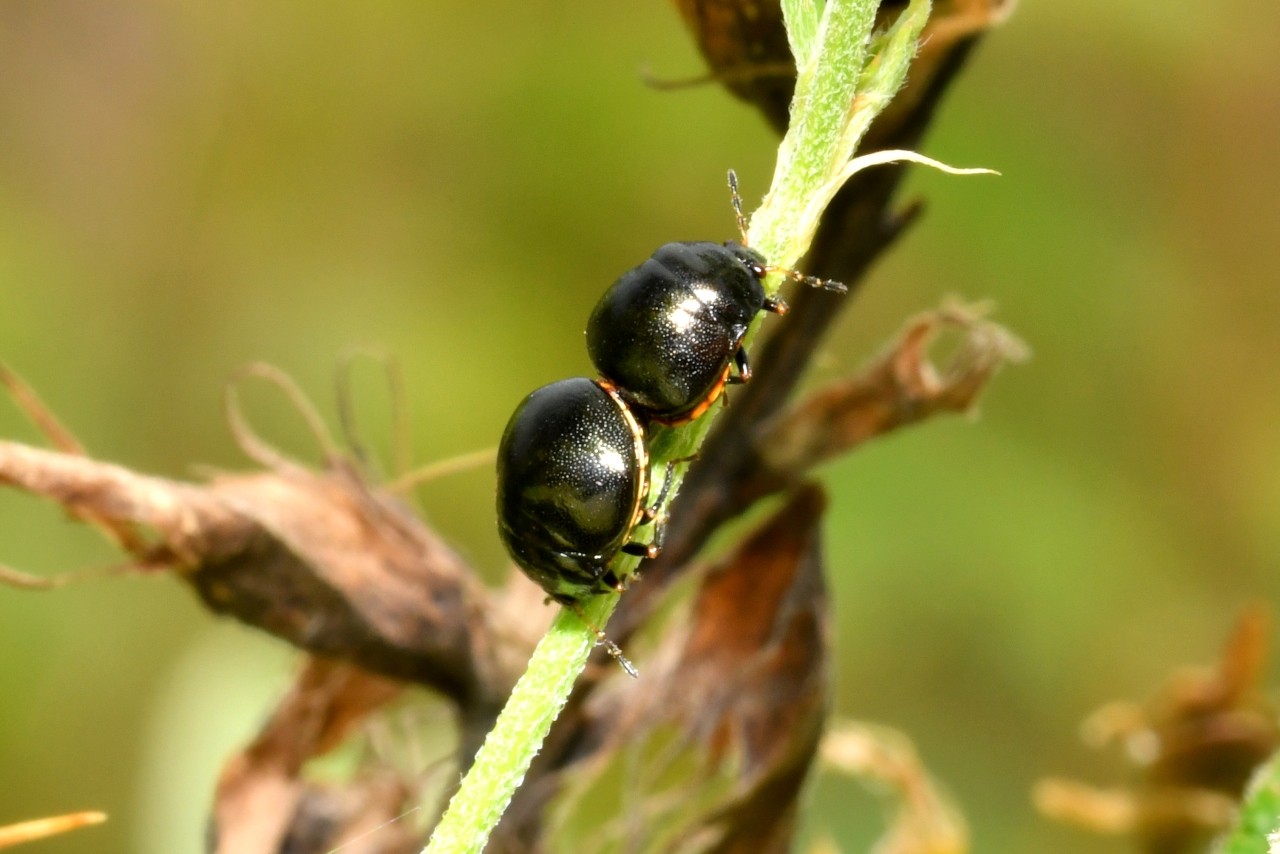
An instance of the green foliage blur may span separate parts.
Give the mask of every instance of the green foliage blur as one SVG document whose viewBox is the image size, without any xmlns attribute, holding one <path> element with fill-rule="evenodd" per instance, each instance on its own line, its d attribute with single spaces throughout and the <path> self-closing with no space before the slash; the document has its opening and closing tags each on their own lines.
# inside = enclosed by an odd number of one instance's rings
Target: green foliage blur
<svg viewBox="0 0 1280 854">
<path fill-rule="evenodd" d="M 851 372 L 912 314 L 952 296 L 995 299 L 999 318 L 1032 344 L 1034 360 L 999 375 L 976 421 L 939 420 L 876 443 L 831 467 L 827 549 L 837 617 L 837 713 L 903 728 L 966 809 L 978 852 L 1127 851 L 1036 817 L 1027 792 L 1047 772 L 1116 783 L 1120 762 L 1079 746 L 1076 723 L 1104 700 L 1147 695 L 1175 665 L 1213 660 L 1239 608 L 1280 594 L 1280 296 L 1278 67 L 1272 39 L 1280 12 L 1265 0 L 1204 4 L 1027 1 L 981 48 L 939 115 L 923 152 L 956 165 L 999 168 L 1000 179 L 917 174 L 909 189 L 928 201 L 928 215 L 873 274 L 818 363 L 814 381 Z M 776 140 L 756 115 L 712 86 L 664 93 L 643 86 L 641 72 L 682 79 L 702 69 L 673 8 L 661 3 L 345 4 L 18 3 L 0 3 L 0 358 L 25 377 L 97 456 L 168 477 L 198 477 L 198 467 L 248 468 L 221 418 L 221 389 L 239 365 L 265 359 L 289 371 L 333 419 L 336 367 L 353 347 L 383 347 L 403 363 L 417 463 L 494 446 L 511 408 L 536 385 L 588 371 L 581 326 L 601 289 L 665 240 L 734 237 L 723 173 L 737 168 L 749 207 L 768 186 Z M 33 852 L 197 852 L 219 763 L 252 733 L 290 677 L 293 653 L 277 641 L 208 615 L 178 582 L 162 577 L 91 582 L 48 594 L 0 590 L 0 824 L 88 808 L 108 811 L 110 823 L 30 847 Z M 97 536 L 41 502 L 0 490 L 0 563 L 45 575 L 120 559 Z M 483 469 L 433 482 L 419 492 L 428 518 L 492 581 L 508 570 L 492 526 L 492 473 Z M 850 851 L 865 850 L 881 818 L 855 782 L 825 778 L 812 788 L 804 838 L 830 832 Z M 376 366 L 364 360 L 353 371 L 363 441 L 383 456 L 392 443 L 388 395 Z M 314 460 L 307 433 L 279 400 L 257 387 L 247 396 L 254 423 L 277 444 Z M 40 441 L 8 403 L 0 404 L 0 437 Z"/>
</svg>

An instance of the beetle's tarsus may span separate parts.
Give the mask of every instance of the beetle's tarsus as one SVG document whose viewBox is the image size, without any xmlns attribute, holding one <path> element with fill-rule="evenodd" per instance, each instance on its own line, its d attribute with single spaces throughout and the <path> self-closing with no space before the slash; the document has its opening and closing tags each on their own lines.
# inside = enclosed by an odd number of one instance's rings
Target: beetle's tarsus
<svg viewBox="0 0 1280 854">
<path fill-rule="evenodd" d="M 752 372 L 745 349 L 740 347 L 734 357 L 734 361 L 738 372 L 736 375 L 730 374 L 727 379 L 728 384 L 744 384 L 751 379 Z"/>
<path fill-rule="evenodd" d="M 587 627 L 596 636 L 598 644 L 604 647 L 607 653 L 614 658 L 626 673 L 633 678 L 638 678 L 638 671 L 628 658 L 624 654 L 618 645 L 609 639 L 602 630 L 591 622 L 586 616 L 577 602 L 565 604 Z"/>
<path fill-rule="evenodd" d="M 616 644 L 601 635 L 600 641 L 610 656 L 614 658 L 625 672 L 632 678 L 638 679 L 639 675 L 638 671 L 635 667 Z"/>
</svg>

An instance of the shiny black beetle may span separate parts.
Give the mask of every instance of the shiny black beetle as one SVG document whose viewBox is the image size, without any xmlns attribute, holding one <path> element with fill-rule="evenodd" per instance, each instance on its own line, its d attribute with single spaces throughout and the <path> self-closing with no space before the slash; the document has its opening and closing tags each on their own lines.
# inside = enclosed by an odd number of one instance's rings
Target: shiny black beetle
<svg viewBox="0 0 1280 854">
<path fill-rule="evenodd" d="M 603 295 L 588 321 L 586 332 L 588 352 L 597 370 L 647 419 L 667 424 L 679 424 L 698 418 L 721 394 L 726 384 L 747 382 L 751 372 L 742 342 L 750 325 L 760 312 L 786 313 L 785 303 L 766 296 L 762 282 L 767 274 L 776 271 L 809 285 L 839 292 L 848 290 L 840 283 L 808 277 L 791 270 L 768 267 L 762 254 L 745 245 L 746 226 L 734 172 L 728 174 L 733 204 L 744 242 L 689 242 L 664 244 L 646 261 L 621 276 Z"/>
<path fill-rule="evenodd" d="M 620 581 L 608 567 L 619 551 L 650 558 L 657 555 L 659 547 L 630 541 L 636 526 L 654 519 L 648 504 L 650 485 L 646 430 L 611 383 L 576 377 L 538 388 L 519 405 L 510 420 L 499 445 L 497 507 L 500 537 L 518 565 L 556 601 L 571 607 L 585 597 L 620 587 Z"/>
<path fill-rule="evenodd" d="M 755 250 L 737 243 L 688 242 L 664 244 L 639 266 L 622 275 L 605 293 L 588 320 L 586 331 L 588 353 L 600 374 L 616 385 L 625 398 L 648 417 L 671 425 L 698 418 L 716 399 L 727 383 L 747 381 L 750 371 L 742 341 L 753 319 L 760 311 L 785 312 L 784 304 L 764 296 L 765 259 Z"/>
</svg>

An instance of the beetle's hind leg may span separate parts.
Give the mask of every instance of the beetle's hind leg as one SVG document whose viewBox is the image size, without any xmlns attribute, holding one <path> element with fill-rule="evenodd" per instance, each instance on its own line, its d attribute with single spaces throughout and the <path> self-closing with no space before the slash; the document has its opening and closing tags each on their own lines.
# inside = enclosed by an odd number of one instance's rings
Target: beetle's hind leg
<svg viewBox="0 0 1280 854">
<path fill-rule="evenodd" d="M 678 458 L 667 461 L 662 486 L 655 501 L 650 505 L 645 507 L 642 514 L 640 524 L 648 524 L 657 519 L 659 510 L 666 500 L 672 484 L 672 475 L 677 464 L 692 462 L 697 458 L 697 454 L 686 457 Z M 627 552 L 633 555 L 637 552 Z"/>
<path fill-rule="evenodd" d="M 694 456 L 670 460 L 666 463 L 662 486 L 652 504 L 643 507 L 638 525 L 654 524 L 654 534 L 651 543 L 636 541 L 628 542 L 621 547 L 620 551 L 626 554 L 649 560 L 655 559 L 661 552 L 665 525 L 659 515 L 659 511 L 669 495 L 672 484 L 672 475 L 677 464 L 693 461 Z"/>
<path fill-rule="evenodd" d="M 654 559 L 660 554 L 660 546 L 655 544 L 648 544 L 637 541 L 633 541 L 622 546 L 621 551 L 626 554 L 643 558 L 644 559 Z"/>
<path fill-rule="evenodd" d="M 733 362 L 737 372 L 736 374 L 730 372 L 726 379 L 726 383 L 732 385 L 739 385 L 744 384 L 750 380 L 752 376 L 752 370 L 750 366 L 745 348 L 740 346 L 734 355 Z"/>
<path fill-rule="evenodd" d="M 599 645 L 603 646 L 608 654 L 615 659 L 625 672 L 634 679 L 639 677 L 638 671 L 632 663 L 623 653 L 619 646 L 609 639 L 601 629 L 588 619 L 577 602 L 565 604 L 596 637 Z"/>
</svg>

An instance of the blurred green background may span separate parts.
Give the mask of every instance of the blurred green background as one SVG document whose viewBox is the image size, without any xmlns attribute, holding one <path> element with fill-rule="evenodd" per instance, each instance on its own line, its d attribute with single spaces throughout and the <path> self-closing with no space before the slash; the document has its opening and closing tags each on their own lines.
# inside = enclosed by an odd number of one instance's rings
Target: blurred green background
<svg viewBox="0 0 1280 854">
<path fill-rule="evenodd" d="M 1078 746 L 1076 723 L 1104 700 L 1148 694 L 1176 664 L 1212 661 L 1241 605 L 1280 594 L 1280 276 L 1278 8 L 1265 0 L 1200 5 L 1134 0 L 1026 2 L 984 43 L 939 116 L 924 151 L 955 164 L 997 167 L 1000 179 L 916 174 L 909 189 L 928 200 L 928 216 L 875 272 L 819 361 L 816 379 L 852 371 L 910 316 L 949 295 L 996 300 L 999 318 L 1034 347 L 1034 360 L 999 376 L 976 422 L 945 418 L 875 444 L 831 467 L 827 545 L 838 619 L 837 713 L 902 727 L 966 809 L 978 852 L 1126 850 L 1037 818 L 1027 791 L 1046 772 L 1113 782 L 1120 763 Z M 416 460 L 424 462 L 494 445 L 512 407 L 533 386 L 588 371 L 581 326 L 601 288 L 665 240 L 733 237 L 723 172 L 738 169 L 749 206 L 766 188 L 776 141 L 753 112 L 712 87 L 663 94 L 642 86 L 639 70 L 680 78 L 702 70 L 674 9 L 663 3 L 346 4 L 9 1 L 0 5 L 0 357 L 27 378 L 96 455 L 163 476 L 195 477 L 195 464 L 247 468 L 220 416 L 221 388 L 238 365 L 266 359 L 289 371 L 331 416 L 335 365 L 352 345 L 382 345 L 405 364 Z M 219 762 L 251 733 L 291 675 L 292 652 L 274 640 L 209 616 L 180 584 L 161 578 L 94 582 L 43 595 L 0 589 L 0 823 L 91 807 L 111 813 L 109 825 L 30 847 L 45 852 L 196 852 Z M 113 562 L 119 555 L 49 505 L 0 490 L 0 563 L 41 574 Z M 434 483 L 421 492 L 430 520 L 493 580 L 507 570 L 492 524 L 492 474 L 480 470 Z M 862 850 L 881 819 L 855 782 L 825 779 L 811 791 L 804 833 L 831 832 L 852 851 Z M 387 395 L 369 366 L 356 372 L 357 402 L 370 445 L 387 446 Z M 250 395 L 255 422 L 278 443 L 306 455 L 306 436 L 284 407 L 265 393 Z M 12 406 L 2 404 L 0 436 L 39 441 Z"/>
</svg>

